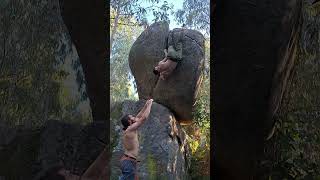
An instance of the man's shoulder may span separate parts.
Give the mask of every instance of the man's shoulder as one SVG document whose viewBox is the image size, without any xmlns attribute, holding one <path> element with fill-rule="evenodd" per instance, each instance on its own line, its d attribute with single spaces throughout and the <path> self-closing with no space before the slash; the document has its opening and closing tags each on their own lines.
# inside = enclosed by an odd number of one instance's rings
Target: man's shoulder
<svg viewBox="0 0 320 180">
<path fill-rule="evenodd" d="M 137 130 L 132 130 L 128 129 L 126 130 L 125 130 L 123 134 L 126 136 L 128 136 L 133 135 L 137 133 Z"/>
</svg>

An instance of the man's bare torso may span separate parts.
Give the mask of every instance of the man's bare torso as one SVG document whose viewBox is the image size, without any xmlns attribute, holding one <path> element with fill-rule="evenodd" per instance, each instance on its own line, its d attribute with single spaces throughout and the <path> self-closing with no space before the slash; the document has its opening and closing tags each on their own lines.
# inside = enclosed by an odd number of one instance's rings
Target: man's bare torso
<svg viewBox="0 0 320 180">
<path fill-rule="evenodd" d="M 123 145 L 125 150 L 125 154 L 132 157 L 137 158 L 139 149 L 139 146 L 138 135 L 137 131 L 126 131 L 124 132 L 123 141 Z"/>
</svg>

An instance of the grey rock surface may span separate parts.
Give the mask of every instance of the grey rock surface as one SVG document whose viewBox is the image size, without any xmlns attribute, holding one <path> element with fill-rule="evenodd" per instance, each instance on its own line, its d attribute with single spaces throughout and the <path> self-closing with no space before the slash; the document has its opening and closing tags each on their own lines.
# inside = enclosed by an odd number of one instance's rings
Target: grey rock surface
<svg viewBox="0 0 320 180">
<path fill-rule="evenodd" d="M 188 178 L 187 172 L 189 164 L 188 159 L 188 153 L 189 151 L 186 142 L 185 134 L 169 109 L 162 105 L 154 102 L 149 117 L 141 127 L 138 133 L 140 148 L 138 160 L 141 160 L 138 164 L 138 174 L 140 179 L 158 179 L 183 180 Z M 117 179 L 121 174 L 119 159 L 123 154 L 123 150 L 121 138 L 119 138 L 118 143 L 114 149 L 112 154 L 111 165 L 111 179 Z M 122 106 L 122 114 L 131 114 L 136 115 L 139 110 L 141 109 L 144 104 L 144 99 L 137 102 L 129 101 L 125 101 Z M 117 123 L 118 131 L 115 132 L 121 137 L 122 135 L 122 127 L 120 122 Z"/>
<path fill-rule="evenodd" d="M 68 124 L 61 121 L 53 120 L 48 120 L 44 125 L 44 126 L 36 130 L 23 128 L 16 129 L 7 127 L 13 136 L 2 137 L 0 147 L 0 176 L 10 179 L 20 179 L 27 180 L 40 175 L 48 168 L 58 164 L 62 164 L 74 174 L 82 174 L 96 158 L 105 147 L 106 139 L 106 124 L 98 122 L 82 125 Z"/>
<path fill-rule="evenodd" d="M 169 34 L 169 29 L 167 24 L 163 22 L 160 22 L 153 24 L 141 34 L 131 48 L 129 56 L 129 62 L 131 70 L 135 78 L 137 85 L 138 94 L 140 99 L 146 99 L 150 97 L 153 97 L 155 101 L 167 107 L 175 113 L 176 118 L 180 121 L 191 121 L 193 106 L 196 98 L 197 90 L 201 82 L 201 73 L 204 67 L 204 37 L 199 31 L 177 28 L 171 31 L 170 31 L 173 35 L 173 40 L 180 38 L 178 31 L 183 31 L 182 42 L 182 62 L 178 64 L 176 68 L 168 79 L 164 80 L 160 80 L 152 71 L 158 62 L 163 59 L 165 55 L 163 51 L 167 45 L 167 39 Z"/>
<path fill-rule="evenodd" d="M 83 72 L 80 63 L 78 53 L 70 38 L 69 33 L 60 15 L 59 1 L 33 0 L 28 1 L 18 0 L 11 0 L 0 3 L 0 37 L 1 41 L 0 46 L 0 97 L 1 115 L 2 121 L 12 125 L 17 124 L 30 127 L 40 126 L 49 118 L 60 118 L 65 120 L 76 116 L 79 121 L 91 118 L 89 102 L 86 95 Z M 11 112 L 14 106 L 15 111 Z"/>
<path fill-rule="evenodd" d="M 68 169 L 76 174 L 82 174 L 90 165 L 102 151 L 105 146 L 106 140 L 106 123 L 91 123 L 84 126 L 63 123 L 58 121 L 50 120 L 46 124 L 41 134 L 40 143 L 41 141 L 38 161 L 40 162 L 41 166 L 45 168 L 51 165 L 63 162 L 67 170 Z"/>
<path fill-rule="evenodd" d="M 140 99 L 146 99 L 152 96 L 152 92 L 158 78 L 153 73 L 153 67 L 155 67 L 159 61 L 163 59 L 165 55 L 163 50 L 166 48 L 166 40 L 168 36 L 169 32 L 169 25 L 164 22 L 159 22 L 153 24 L 147 29 L 141 33 L 141 34 L 137 39 L 132 46 L 130 50 L 129 57 L 129 65 L 132 72 L 135 78 L 136 83 L 139 96 Z"/>
</svg>

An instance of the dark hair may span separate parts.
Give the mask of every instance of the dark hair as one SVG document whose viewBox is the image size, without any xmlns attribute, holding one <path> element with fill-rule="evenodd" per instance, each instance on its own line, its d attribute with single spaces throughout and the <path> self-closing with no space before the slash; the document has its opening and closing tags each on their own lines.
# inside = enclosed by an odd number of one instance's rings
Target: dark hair
<svg viewBox="0 0 320 180">
<path fill-rule="evenodd" d="M 129 115 L 128 114 L 124 115 L 121 119 L 121 122 L 123 126 L 123 130 L 126 130 L 129 125 L 130 125 L 129 120 Z"/>
<path fill-rule="evenodd" d="M 37 178 L 35 179 L 42 180 L 65 180 L 65 177 L 62 175 L 57 173 L 62 169 L 63 169 L 65 168 L 61 165 L 57 165 L 55 166 L 54 166 L 46 170 L 45 172 L 39 179 Z"/>
<path fill-rule="evenodd" d="M 153 72 L 155 75 L 159 75 L 159 71 L 157 71 L 154 67 Z"/>
</svg>

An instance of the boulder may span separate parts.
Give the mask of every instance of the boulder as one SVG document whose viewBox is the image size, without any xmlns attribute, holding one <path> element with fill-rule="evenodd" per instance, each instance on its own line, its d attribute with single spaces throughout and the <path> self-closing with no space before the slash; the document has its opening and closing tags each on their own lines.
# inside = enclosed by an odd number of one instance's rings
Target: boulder
<svg viewBox="0 0 320 180">
<path fill-rule="evenodd" d="M 97 157 L 104 148 L 106 143 L 106 123 L 100 122 L 96 122 L 83 125 L 70 124 L 55 120 L 49 120 L 40 129 L 16 128 L 11 128 L 7 126 L 8 132 L 11 133 L 7 136 L 2 136 L 0 140 L 0 176 L 3 176 L 8 179 L 24 179 L 28 180 L 40 176 L 45 173 L 46 169 L 55 165 L 63 163 L 66 168 L 75 174 L 82 174 Z"/>
<path fill-rule="evenodd" d="M 40 137 L 40 148 L 38 158 L 39 164 L 41 164 L 41 168 L 45 168 L 58 163 L 63 162 L 66 168 L 70 170 L 76 174 L 82 174 L 96 158 L 98 156 L 105 146 L 106 140 L 106 124 L 102 123 L 94 122 L 84 126 L 73 124 L 69 124 L 53 120 L 51 120 L 46 123 Z"/>
<path fill-rule="evenodd" d="M 138 174 L 140 179 L 167 179 L 172 180 L 187 179 L 187 172 L 189 163 L 188 160 L 188 147 L 186 143 L 185 133 L 175 119 L 173 114 L 169 109 L 162 105 L 154 102 L 149 116 L 145 122 L 140 128 L 138 134 L 139 138 L 140 148 L 138 160 L 142 161 L 138 163 Z M 111 163 L 111 179 L 117 179 L 121 174 L 119 159 L 123 154 L 123 150 L 121 138 L 119 137 L 117 146 L 113 149 Z M 129 101 L 125 101 L 122 106 L 122 114 L 131 114 L 136 115 L 139 110 L 141 109 L 145 102 L 143 99 L 137 102 Z M 121 123 L 119 120 L 117 124 L 113 129 L 117 129 L 116 134 L 111 134 L 111 136 L 122 136 L 122 128 Z"/>
<path fill-rule="evenodd" d="M 129 56 L 129 64 L 136 81 L 138 93 L 140 99 L 146 99 L 150 97 L 153 97 L 155 101 L 167 107 L 172 110 L 179 121 L 192 121 L 192 112 L 198 88 L 201 82 L 201 75 L 204 65 L 204 37 L 200 32 L 193 30 L 177 28 L 169 31 L 168 25 L 164 22 L 159 22 L 153 24 L 139 36 L 131 48 Z M 169 32 L 174 42 L 181 37 L 178 31 L 183 31 L 182 42 L 183 46 L 182 51 L 182 62 L 178 64 L 174 71 L 168 79 L 164 80 L 159 79 L 159 76 L 154 75 L 152 71 L 159 61 L 163 59 L 165 55 L 163 51 L 168 45 L 167 38 L 168 40 Z"/>
<path fill-rule="evenodd" d="M 0 46 L 1 52 L 0 89 L 1 99 L 0 103 L 1 109 L 1 120 L 5 123 L 13 125 L 17 124 L 30 127 L 42 126 L 45 121 L 52 117 L 60 117 L 65 120 L 82 123 L 90 121 L 91 115 L 90 103 L 87 94 L 83 71 L 78 54 L 79 52 L 74 45 L 68 31 L 60 14 L 60 5 L 58 0 L 49 1 L 43 0 L 33 0 L 29 1 L 19 0 L 0 2 L 0 8 L 1 14 L 0 19 L 0 39 L 4 39 Z M 14 92 L 8 87 L 13 87 L 14 82 L 17 81 Z M 81 34 L 82 38 L 87 36 Z M 102 99 L 103 96 L 98 96 Z"/>
<path fill-rule="evenodd" d="M 157 81 L 158 77 L 153 74 L 153 69 L 159 61 L 163 59 L 165 55 L 163 51 L 166 47 L 166 40 L 168 36 L 169 32 L 169 25 L 165 22 L 158 22 L 153 24 L 148 28 L 144 31 L 141 34 L 137 39 L 132 46 L 130 50 L 129 57 L 129 65 L 132 72 L 134 76 L 136 81 L 138 94 L 140 99 L 146 99 L 152 96 L 153 89 Z"/>
<path fill-rule="evenodd" d="M 256 173 L 257 162 L 261 157 L 265 143 L 264 141 L 268 136 L 272 129 L 274 122 L 275 114 L 282 100 L 283 93 L 287 90 L 287 84 L 290 79 L 290 75 L 296 58 L 295 55 L 300 29 L 301 0 L 282 0 L 270 2 L 266 0 L 252 3 L 252 4 L 247 1 L 238 2 L 230 0 L 226 0 L 219 4 L 217 3 L 215 20 L 214 31 L 215 33 L 213 42 L 215 42 L 213 62 L 213 79 L 211 79 L 214 83 L 212 90 L 214 96 L 212 104 L 214 108 L 213 131 L 215 132 L 213 138 L 215 154 L 214 159 L 214 164 L 215 170 L 214 179 L 251 179 Z M 238 153 L 234 153 L 235 148 Z M 256 177 L 252 179 L 260 179 Z"/>
</svg>

